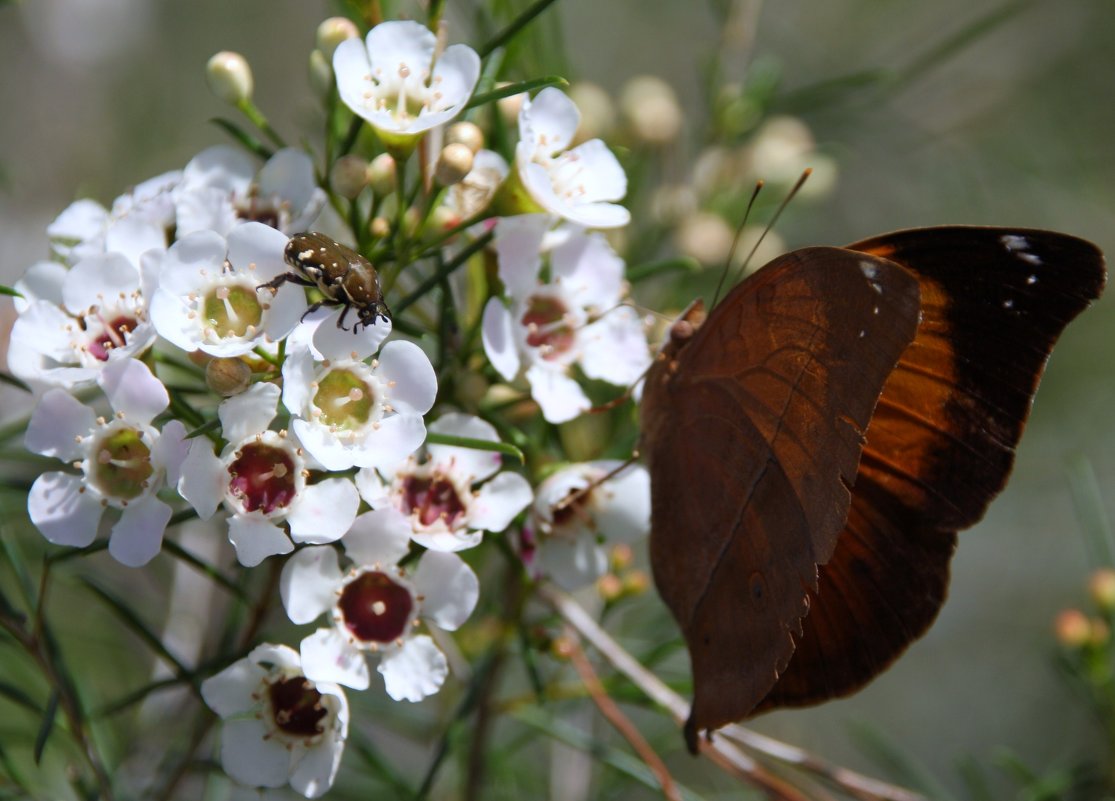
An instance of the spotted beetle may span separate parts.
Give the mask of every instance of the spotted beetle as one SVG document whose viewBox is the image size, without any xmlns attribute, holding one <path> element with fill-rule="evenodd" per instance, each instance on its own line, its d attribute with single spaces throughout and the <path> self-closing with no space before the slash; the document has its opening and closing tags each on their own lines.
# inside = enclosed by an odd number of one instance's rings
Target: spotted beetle
<svg viewBox="0 0 1115 801">
<path fill-rule="evenodd" d="M 390 322 L 390 312 L 383 300 L 377 271 L 369 260 L 354 250 L 319 232 L 306 232 L 293 235 L 284 248 L 284 261 L 293 269 L 258 287 L 271 289 L 274 294 L 282 284 L 287 282 L 318 289 L 325 297 L 310 305 L 303 317 L 324 305 L 343 307 L 336 325 L 344 331 L 344 319 L 350 309 L 355 309 L 359 319 L 353 327 L 375 325 L 378 317 Z"/>
</svg>

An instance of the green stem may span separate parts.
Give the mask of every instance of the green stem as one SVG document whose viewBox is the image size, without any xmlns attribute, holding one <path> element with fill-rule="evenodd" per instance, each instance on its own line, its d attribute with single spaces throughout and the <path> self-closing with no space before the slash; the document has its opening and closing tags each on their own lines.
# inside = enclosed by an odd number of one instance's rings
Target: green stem
<svg viewBox="0 0 1115 801">
<path fill-rule="evenodd" d="M 249 97 L 236 102 L 236 108 L 247 117 L 252 124 L 256 126 L 259 130 L 279 148 L 285 148 L 286 144 L 282 137 L 273 128 L 263 113 L 254 104 Z"/>
</svg>

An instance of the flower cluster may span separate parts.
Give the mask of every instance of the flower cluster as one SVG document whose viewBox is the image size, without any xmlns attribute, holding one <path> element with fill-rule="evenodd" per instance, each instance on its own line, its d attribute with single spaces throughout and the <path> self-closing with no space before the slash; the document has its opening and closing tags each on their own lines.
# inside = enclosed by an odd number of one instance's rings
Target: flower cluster
<svg viewBox="0 0 1115 801">
<path fill-rule="evenodd" d="M 332 81 L 323 95 L 329 115 L 347 115 L 354 130 L 369 125 L 321 177 L 312 153 L 296 148 L 209 147 L 180 169 L 146 181 L 106 206 L 77 200 L 48 227 L 50 258 L 32 265 L 14 288 L 18 317 L 11 335 L 9 368 L 37 397 L 25 436 L 26 449 L 61 463 L 35 478 L 28 497 L 29 519 L 50 543 L 94 550 L 103 522 L 110 556 L 134 568 L 159 556 L 169 527 L 192 518 L 210 522 L 232 546 L 238 571 L 271 563 L 289 621 L 308 629 L 297 648 L 263 642 L 200 685 L 205 703 L 224 720 L 219 753 L 228 776 L 249 787 L 289 787 L 310 798 L 332 787 L 349 730 L 349 708 L 344 689 L 368 690 L 374 664 L 389 698 L 417 702 L 439 691 L 451 675 L 446 639 L 469 620 L 485 593 L 467 551 L 498 537 L 525 582 L 548 576 L 570 588 L 592 583 L 605 571 L 605 544 L 632 541 L 648 533 L 649 491 L 645 469 L 615 460 L 570 464 L 537 433 L 525 436 L 488 401 L 463 391 L 466 377 L 540 411 L 544 423 L 564 423 L 590 412 L 595 381 L 622 391 L 636 384 L 651 360 L 645 322 L 628 301 L 624 262 L 600 232 L 627 224 L 625 172 L 602 139 L 576 140 L 581 115 L 569 97 L 553 87 L 519 100 L 518 142 L 490 151 L 478 122 L 461 120 L 481 76 L 481 57 L 464 43 L 447 46 L 418 22 L 384 21 L 361 38 L 351 22 L 332 20 L 323 25 L 312 64 Z M 222 52 L 209 65 L 210 85 L 279 145 L 279 138 L 250 100 L 253 79 L 242 57 Z"/>
</svg>

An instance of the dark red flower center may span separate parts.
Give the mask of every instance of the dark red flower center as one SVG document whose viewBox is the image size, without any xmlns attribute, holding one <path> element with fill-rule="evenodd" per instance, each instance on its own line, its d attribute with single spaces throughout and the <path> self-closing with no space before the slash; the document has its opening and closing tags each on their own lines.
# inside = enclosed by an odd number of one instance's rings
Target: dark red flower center
<svg viewBox="0 0 1115 801">
<path fill-rule="evenodd" d="M 88 345 L 88 352 L 100 361 L 107 361 L 110 351 L 116 348 L 123 347 L 127 341 L 127 335 L 136 328 L 138 323 L 135 317 L 124 315 L 120 315 L 110 321 L 106 321 L 101 333 Z"/>
<path fill-rule="evenodd" d="M 284 449 L 259 443 L 253 443 L 243 447 L 228 468 L 231 493 L 240 499 L 246 511 L 260 511 L 268 515 L 276 509 L 290 504 L 295 494 L 295 466 L 290 454 Z"/>
<path fill-rule="evenodd" d="M 420 523 L 425 526 L 430 526 L 442 518 L 448 527 L 453 528 L 457 521 L 465 513 L 465 508 L 454 485 L 443 477 L 425 478 L 409 476 L 404 479 L 402 496 L 404 507 L 403 511 L 407 514 L 416 514 Z"/>
<path fill-rule="evenodd" d="M 270 685 L 268 692 L 276 726 L 284 733 L 297 737 L 312 737 L 323 733 L 321 721 L 329 713 L 321 702 L 322 696 L 312 683 L 301 676 L 282 679 Z"/>
<path fill-rule="evenodd" d="M 558 298 L 536 295 L 529 299 L 527 309 L 520 322 L 528 328 L 527 343 L 532 347 L 539 348 L 544 359 L 552 359 L 569 350 L 573 345 L 575 337 L 574 330 L 566 321 L 567 308 Z"/>
<path fill-rule="evenodd" d="M 409 589 L 397 582 L 387 574 L 379 571 L 366 571 L 345 586 L 338 603 L 346 627 L 354 637 L 363 642 L 389 643 L 395 641 L 405 633 L 414 605 L 414 599 Z"/>
</svg>

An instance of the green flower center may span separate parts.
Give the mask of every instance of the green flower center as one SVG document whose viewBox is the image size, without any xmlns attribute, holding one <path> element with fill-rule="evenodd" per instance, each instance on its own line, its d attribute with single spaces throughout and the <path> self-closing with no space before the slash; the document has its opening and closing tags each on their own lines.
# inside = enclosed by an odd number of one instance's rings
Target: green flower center
<svg viewBox="0 0 1115 801">
<path fill-rule="evenodd" d="M 254 287 L 241 285 L 221 285 L 211 289 L 204 299 L 203 310 L 205 324 L 212 329 L 218 338 L 239 337 L 254 333 L 259 326 L 262 319 L 263 309 Z"/>
<path fill-rule="evenodd" d="M 339 369 L 331 371 L 319 380 L 313 402 L 321 412 L 321 420 L 332 427 L 351 430 L 365 426 L 371 419 L 376 400 L 375 393 L 366 380 L 353 371 Z"/>
<path fill-rule="evenodd" d="M 104 495 L 125 501 L 134 499 L 143 493 L 155 468 L 151 465 L 151 449 L 143 441 L 141 432 L 125 427 L 111 432 L 101 440 L 96 452 L 92 478 L 96 486 Z"/>
</svg>

